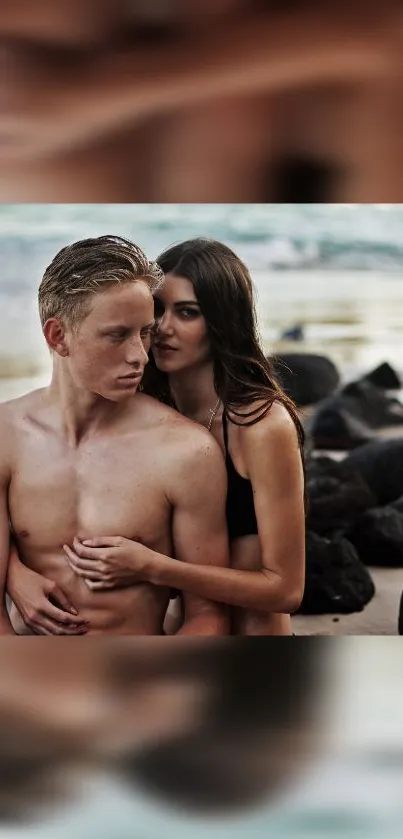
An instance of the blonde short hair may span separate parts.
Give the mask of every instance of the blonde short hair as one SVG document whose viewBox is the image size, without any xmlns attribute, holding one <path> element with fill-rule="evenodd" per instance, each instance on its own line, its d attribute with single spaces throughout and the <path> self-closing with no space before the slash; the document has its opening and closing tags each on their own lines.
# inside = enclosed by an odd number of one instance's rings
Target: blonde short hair
<svg viewBox="0 0 403 839">
<path fill-rule="evenodd" d="M 39 311 L 42 327 L 49 318 L 58 317 L 70 328 L 76 328 L 88 313 L 91 294 L 99 293 L 112 284 L 120 284 L 145 281 L 153 295 L 162 284 L 165 275 L 155 262 L 150 262 L 142 250 L 129 240 L 116 236 L 108 235 L 79 241 L 65 247 L 60 251 L 46 269 L 39 287 L 38 296 Z"/>
</svg>

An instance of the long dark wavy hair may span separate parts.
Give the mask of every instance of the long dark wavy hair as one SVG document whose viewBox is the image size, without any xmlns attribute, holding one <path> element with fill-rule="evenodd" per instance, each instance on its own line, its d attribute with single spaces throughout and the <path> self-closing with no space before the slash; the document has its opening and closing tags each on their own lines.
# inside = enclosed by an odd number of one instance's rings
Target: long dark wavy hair
<svg viewBox="0 0 403 839">
<path fill-rule="evenodd" d="M 164 273 L 184 277 L 192 283 L 201 312 L 206 322 L 213 366 L 215 389 L 231 422 L 240 425 L 251 425 L 261 420 L 269 411 L 274 401 L 282 402 L 294 421 L 302 455 L 304 442 L 304 433 L 295 405 L 282 389 L 275 376 L 271 362 L 265 357 L 259 339 L 252 281 L 248 269 L 238 256 L 226 245 L 214 240 L 196 238 L 173 246 L 163 252 L 156 260 Z M 157 369 L 151 352 L 142 383 L 142 390 L 168 404 L 175 407 L 169 387 L 168 376 Z"/>
</svg>

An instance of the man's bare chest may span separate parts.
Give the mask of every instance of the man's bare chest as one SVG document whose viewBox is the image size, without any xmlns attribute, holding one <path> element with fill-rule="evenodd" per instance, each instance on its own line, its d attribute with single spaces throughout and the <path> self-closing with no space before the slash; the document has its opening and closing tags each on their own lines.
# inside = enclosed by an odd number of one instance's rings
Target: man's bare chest
<svg viewBox="0 0 403 839">
<path fill-rule="evenodd" d="M 27 533 L 47 534 L 45 542 L 71 538 L 71 534 L 84 535 L 120 535 L 149 541 L 165 530 L 170 513 L 167 497 L 163 458 L 156 447 L 129 445 L 127 440 L 94 443 L 72 450 L 53 440 L 43 441 L 38 439 L 24 442 L 19 449 L 9 493 L 10 516 L 16 535 Z"/>
</svg>

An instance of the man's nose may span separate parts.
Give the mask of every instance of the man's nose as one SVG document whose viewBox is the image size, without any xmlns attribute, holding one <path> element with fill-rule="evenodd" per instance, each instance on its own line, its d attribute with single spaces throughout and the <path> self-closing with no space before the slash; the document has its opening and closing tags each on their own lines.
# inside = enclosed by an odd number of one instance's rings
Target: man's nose
<svg viewBox="0 0 403 839">
<path fill-rule="evenodd" d="M 126 359 L 128 363 L 132 365 L 136 368 L 143 366 L 148 363 L 148 355 L 143 343 L 141 339 L 130 342 L 128 347 Z"/>
</svg>

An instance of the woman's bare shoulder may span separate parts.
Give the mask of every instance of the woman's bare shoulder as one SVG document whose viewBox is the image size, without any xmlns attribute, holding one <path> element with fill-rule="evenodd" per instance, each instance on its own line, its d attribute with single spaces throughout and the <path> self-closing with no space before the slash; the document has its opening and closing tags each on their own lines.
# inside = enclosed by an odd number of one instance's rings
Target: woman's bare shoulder
<svg viewBox="0 0 403 839">
<path fill-rule="evenodd" d="M 260 444 L 281 445 L 285 443 L 294 443 L 298 444 L 298 438 L 296 426 L 294 420 L 286 406 L 278 400 L 275 400 L 266 413 L 259 419 L 251 425 L 242 424 L 240 427 L 240 440 L 242 448 L 249 449 L 253 449 Z M 264 409 L 265 403 L 262 399 L 252 404 L 249 409 L 258 412 L 259 409 Z"/>
</svg>

